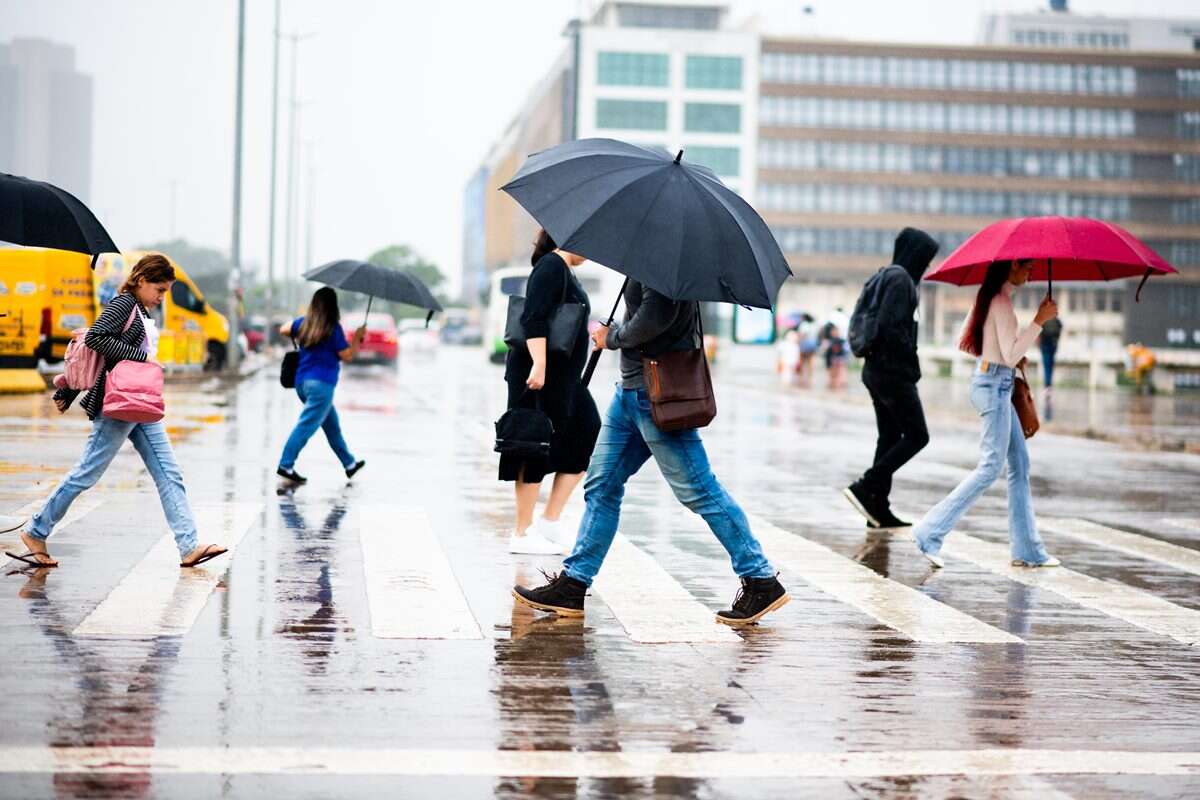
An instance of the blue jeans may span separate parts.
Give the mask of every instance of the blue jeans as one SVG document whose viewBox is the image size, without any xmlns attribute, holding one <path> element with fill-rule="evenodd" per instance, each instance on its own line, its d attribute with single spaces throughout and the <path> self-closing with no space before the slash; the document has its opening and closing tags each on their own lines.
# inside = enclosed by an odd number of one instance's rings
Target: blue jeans
<svg viewBox="0 0 1200 800">
<path fill-rule="evenodd" d="M 1013 386 L 1013 369 L 991 364 L 984 373 L 976 367 L 970 390 L 970 400 L 982 418 L 981 454 L 977 467 L 947 497 L 928 512 L 912 531 L 922 552 L 937 554 L 945 538 L 975 501 L 996 481 L 1007 461 L 1009 530 L 1012 557 L 1029 563 L 1041 563 L 1048 558 L 1034 519 L 1030 486 L 1030 462 L 1025 440 L 1011 397 Z"/>
<path fill-rule="evenodd" d="M 34 515 L 26 531 L 32 538 L 47 540 L 55 525 L 64 517 L 75 498 L 98 481 L 127 439 L 131 440 L 155 483 L 166 518 L 181 555 L 186 555 L 198 546 L 195 521 L 187 499 L 182 473 L 175 459 L 163 422 L 145 423 L 124 422 L 101 415 L 95 421 L 81 458 L 61 484 L 54 490 L 41 510 Z"/>
<path fill-rule="evenodd" d="M 286 443 L 279 463 L 280 467 L 289 470 L 293 468 L 301 451 L 318 428 L 322 429 L 331 447 L 345 469 L 351 467 L 356 463 L 342 435 L 338 416 L 333 406 L 335 384 L 309 379 L 296 386 L 296 392 L 304 405 L 299 418 Z"/>
<path fill-rule="evenodd" d="M 648 396 L 644 389 L 631 390 L 619 387 L 609 408 L 585 478 L 585 511 L 573 551 L 564 562 L 564 573 L 590 586 L 599 570 L 617 531 L 625 484 L 652 455 L 678 500 L 703 518 L 731 557 L 733 568 L 739 577 L 771 578 L 776 574 L 751 531 L 745 514 L 717 480 L 711 469 L 698 431 L 661 432 L 653 422 Z"/>
<path fill-rule="evenodd" d="M 1040 350 L 1042 357 L 1042 363 L 1044 379 L 1044 385 L 1051 388 L 1055 364 L 1056 353 L 1058 344 L 1057 341 L 1052 342 L 1044 341 L 1040 345 Z"/>
</svg>

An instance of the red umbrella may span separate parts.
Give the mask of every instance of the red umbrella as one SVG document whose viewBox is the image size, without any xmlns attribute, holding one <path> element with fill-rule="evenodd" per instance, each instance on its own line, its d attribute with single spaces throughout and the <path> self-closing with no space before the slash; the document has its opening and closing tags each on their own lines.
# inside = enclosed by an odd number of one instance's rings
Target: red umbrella
<svg viewBox="0 0 1200 800">
<path fill-rule="evenodd" d="M 972 236 L 952 253 L 938 268 L 926 275 L 926 279 L 962 285 L 981 284 L 988 268 L 995 261 L 1037 259 L 1029 279 L 1049 281 L 1051 295 L 1053 277 L 1058 276 L 1060 280 L 1096 281 L 1143 276 L 1139 291 L 1151 274 L 1168 274 L 1177 272 L 1163 258 L 1123 228 L 1104 221 L 1079 217 L 1042 216 L 1004 220 L 990 225 Z"/>
</svg>

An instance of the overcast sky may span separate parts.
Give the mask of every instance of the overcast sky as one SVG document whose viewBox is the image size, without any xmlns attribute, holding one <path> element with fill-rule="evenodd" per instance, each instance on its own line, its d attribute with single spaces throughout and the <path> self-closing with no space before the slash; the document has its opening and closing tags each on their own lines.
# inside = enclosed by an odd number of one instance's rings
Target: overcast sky
<svg viewBox="0 0 1200 800">
<path fill-rule="evenodd" d="M 313 260 L 360 257 L 390 243 L 408 243 L 439 264 L 456 287 L 460 271 L 462 186 L 531 88 L 565 44 L 561 32 L 578 7 L 578 0 L 283 0 L 283 30 L 312 35 L 299 44 L 298 93 L 301 100 L 299 173 L 314 175 Z M 230 243 L 236 25 L 236 0 L 0 0 L 0 41 L 33 36 L 75 46 L 78 68 L 94 77 L 94 135 L 92 205 L 120 246 L 128 247 L 176 235 L 227 251 Z M 1044 4 L 1009 0 L 729 0 L 736 22 L 755 14 L 770 33 L 921 42 L 969 43 L 975 40 L 979 15 L 987 10 L 1029 10 Z M 270 157 L 273 0 L 248 0 L 243 205 L 243 261 L 266 264 Z M 1117 15 L 1200 16 L 1195 0 L 1073 0 L 1073 11 Z M 290 47 L 282 48 L 277 265 L 282 265 Z M 306 218 L 303 195 L 296 210 L 301 229 Z M 304 252 L 304 230 L 298 233 L 297 262 Z M 802 5 L 814 6 L 812 17 L 796 12 Z"/>
</svg>

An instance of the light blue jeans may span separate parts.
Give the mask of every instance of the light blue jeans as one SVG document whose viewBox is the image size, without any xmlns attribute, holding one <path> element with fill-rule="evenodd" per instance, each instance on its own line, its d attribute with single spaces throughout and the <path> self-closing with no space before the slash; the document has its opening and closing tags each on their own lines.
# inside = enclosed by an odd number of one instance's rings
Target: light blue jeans
<svg viewBox="0 0 1200 800">
<path fill-rule="evenodd" d="M 922 552 L 937 554 L 945 538 L 975 501 L 996 481 L 1007 462 L 1009 531 L 1012 558 L 1035 564 L 1045 561 L 1048 557 L 1035 523 L 1030 486 L 1030 461 L 1024 436 L 1011 398 L 1013 389 L 1013 369 L 992 364 L 982 373 L 977 365 L 971 382 L 970 400 L 982 418 L 981 454 L 977 467 L 946 498 L 931 509 L 912 531 Z"/>
<path fill-rule="evenodd" d="M 155 483 L 168 524 L 172 531 L 180 554 L 185 556 L 198 546 L 195 520 L 188 501 L 181 471 L 175 459 L 168 435 L 163 422 L 137 423 L 121 421 L 101 415 L 95 421 L 81 458 L 61 484 L 56 488 L 40 511 L 34 514 L 26 530 L 31 537 L 44 541 L 65 515 L 73 501 L 84 491 L 97 483 L 127 438 L 131 441 Z"/>
<path fill-rule="evenodd" d="M 652 455 L 676 497 L 685 506 L 703 518 L 730 556 L 735 573 L 740 577 L 767 578 L 776 574 L 751 531 L 745 514 L 717 480 L 711 469 L 698 430 L 663 432 L 653 423 L 648 396 L 644 389 L 631 390 L 619 387 L 609 407 L 585 479 L 585 511 L 573 551 L 564 562 L 564 573 L 590 586 L 598 572 L 617 531 L 625 484 Z"/>
<path fill-rule="evenodd" d="M 323 430 L 330 446 L 344 467 L 348 469 L 356 463 L 343 437 L 338 416 L 333 404 L 336 384 L 318 380 L 306 380 L 296 386 L 296 392 L 304 405 L 299 418 L 285 445 L 279 464 L 282 469 L 292 470 L 301 451 L 319 427 Z"/>
</svg>

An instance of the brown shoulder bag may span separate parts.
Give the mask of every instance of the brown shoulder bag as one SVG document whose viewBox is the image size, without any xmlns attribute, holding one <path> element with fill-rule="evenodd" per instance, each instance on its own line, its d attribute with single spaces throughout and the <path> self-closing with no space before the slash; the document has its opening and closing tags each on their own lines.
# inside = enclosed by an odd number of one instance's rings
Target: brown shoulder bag
<svg viewBox="0 0 1200 800">
<path fill-rule="evenodd" d="M 1020 377 L 1014 375 L 1012 399 L 1025 439 L 1031 438 L 1038 431 L 1040 426 L 1037 409 L 1033 397 L 1032 392 L 1027 381 L 1023 366 L 1020 370 Z"/>
<path fill-rule="evenodd" d="M 654 423 L 661 431 L 670 432 L 705 427 L 715 418 L 717 411 L 711 376 L 703 345 L 704 341 L 699 305 L 697 303 L 701 347 L 693 349 L 669 352 L 653 356 L 643 356 L 644 375 Z"/>
</svg>

